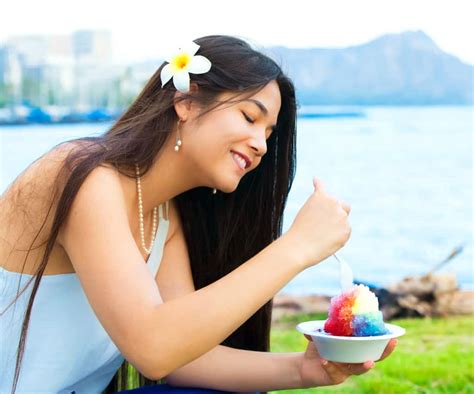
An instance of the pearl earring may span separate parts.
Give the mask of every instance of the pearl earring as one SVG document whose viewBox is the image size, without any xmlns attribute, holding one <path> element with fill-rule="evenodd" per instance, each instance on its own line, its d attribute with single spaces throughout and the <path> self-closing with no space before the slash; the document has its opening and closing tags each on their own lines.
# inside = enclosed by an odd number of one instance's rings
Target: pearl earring
<svg viewBox="0 0 474 394">
<path fill-rule="evenodd" d="M 216 194 L 217 191 L 215 187 L 213 190 L 213 194 Z"/>
<path fill-rule="evenodd" d="M 174 148 L 177 153 L 179 151 L 182 144 L 182 142 L 179 136 L 179 129 L 181 120 L 180 118 L 177 122 L 177 129 L 176 144 Z"/>
</svg>

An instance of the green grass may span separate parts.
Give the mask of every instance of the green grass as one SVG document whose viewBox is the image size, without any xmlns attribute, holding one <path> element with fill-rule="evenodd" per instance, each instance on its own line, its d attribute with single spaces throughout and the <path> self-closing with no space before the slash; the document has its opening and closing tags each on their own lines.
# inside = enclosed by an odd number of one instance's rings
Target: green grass
<svg viewBox="0 0 474 394">
<path fill-rule="evenodd" d="M 406 334 L 398 339 L 397 347 L 390 357 L 380 362 L 376 363 L 376 367 L 364 375 L 351 377 L 342 384 L 335 386 L 307 389 L 274 391 L 271 393 L 352 393 L 402 394 L 415 393 L 474 393 L 474 316 L 460 316 L 456 317 L 425 319 L 398 319 L 390 322 L 406 328 Z M 324 314 L 315 314 L 305 315 L 301 314 L 283 318 L 280 323 L 272 327 L 271 340 L 271 352 L 287 352 L 302 351 L 306 349 L 307 339 L 294 328 L 301 321 L 326 319 Z"/>
</svg>

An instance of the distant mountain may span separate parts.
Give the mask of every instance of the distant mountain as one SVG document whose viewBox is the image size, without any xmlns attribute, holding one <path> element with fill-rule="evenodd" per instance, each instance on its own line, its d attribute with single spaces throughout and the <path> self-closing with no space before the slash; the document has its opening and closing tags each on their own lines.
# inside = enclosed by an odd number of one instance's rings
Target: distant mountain
<svg viewBox="0 0 474 394">
<path fill-rule="evenodd" d="M 442 51 L 431 38 L 421 31 L 410 31 L 398 34 L 387 34 L 365 44 L 343 48 L 309 48 L 301 49 L 281 47 L 271 47 L 265 51 L 277 61 L 295 82 L 299 103 L 305 105 L 322 105 L 326 104 L 349 105 L 414 105 L 451 104 L 456 105 L 473 104 L 474 66 L 464 63 L 454 56 Z"/>
</svg>

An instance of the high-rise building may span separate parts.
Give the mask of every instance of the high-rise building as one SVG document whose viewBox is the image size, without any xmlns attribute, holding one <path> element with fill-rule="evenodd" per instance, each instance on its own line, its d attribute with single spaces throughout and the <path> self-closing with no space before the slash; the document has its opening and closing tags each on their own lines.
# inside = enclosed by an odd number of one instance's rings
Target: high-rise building
<svg viewBox="0 0 474 394">
<path fill-rule="evenodd" d="M 81 30 L 73 33 L 72 36 L 73 51 L 76 63 L 81 64 L 105 65 L 112 63 L 112 53 L 111 34 L 107 31 L 101 31 Z"/>
<path fill-rule="evenodd" d="M 19 56 L 15 49 L 9 46 L 0 47 L 0 84 L 4 98 L 1 100 L 12 106 L 20 100 L 22 72 Z"/>
</svg>

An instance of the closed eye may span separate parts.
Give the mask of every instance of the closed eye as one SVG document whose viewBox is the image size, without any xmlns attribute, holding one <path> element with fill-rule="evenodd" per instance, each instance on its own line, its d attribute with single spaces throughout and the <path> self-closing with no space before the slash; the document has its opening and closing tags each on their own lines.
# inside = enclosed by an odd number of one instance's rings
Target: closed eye
<svg viewBox="0 0 474 394">
<path fill-rule="evenodd" d="M 245 112 L 241 111 L 243 115 L 248 122 L 252 124 L 254 123 L 254 120 L 249 117 Z"/>
</svg>

